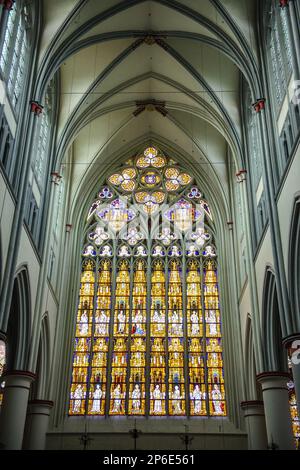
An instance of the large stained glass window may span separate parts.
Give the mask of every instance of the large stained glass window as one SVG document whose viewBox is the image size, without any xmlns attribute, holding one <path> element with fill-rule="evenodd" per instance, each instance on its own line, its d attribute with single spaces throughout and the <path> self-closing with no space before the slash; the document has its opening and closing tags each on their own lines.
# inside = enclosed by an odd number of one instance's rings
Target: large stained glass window
<svg viewBox="0 0 300 470">
<path fill-rule="evenodd" d="M 2 403 L 4 384 L 5 386 L 5 382 L 1 380 L 1 377 L 5 369 L 6 361 L 6 343 L 2 340 L 0 338 L 0 407 Z"/>
<path fill-rule="evenodd" d="M 213 218 L 208 204 L 190 174 L 156 148 L 148 147 L 110 174 L 88 211 L 84 246 L 82 250 L 82 264 L 73 357 L 69 410 L 69 415 L 127 416 L 226 416 L 226 408 L 223 367 L 221 316 L 219 298 L 218 259 L 213 236 Z"/>
</svg>

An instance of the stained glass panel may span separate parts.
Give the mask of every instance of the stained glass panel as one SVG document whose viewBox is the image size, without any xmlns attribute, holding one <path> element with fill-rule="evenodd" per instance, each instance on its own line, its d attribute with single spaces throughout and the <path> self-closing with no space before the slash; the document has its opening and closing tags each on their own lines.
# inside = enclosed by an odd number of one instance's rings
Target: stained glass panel
<svg viewBox="0 0 300 470">
<path fill-rule="evenodd" d="M 89 209 L 89 225 L 80 255 L 83 259 L 75 335 L 69 409 L 69 415 L 124 416 L 226 416 L 223 369 L 221 323 L 217 269 L 217 254 L 212 235 L 205 224 L 199 229 L 192 224 L 206 215 L 211 219 L 209 206 L 196 186 L 184 188 L 192 182 L 192 177 L 180 169 L 178 165 L 161 155 L 155 148 L 149 147 L 136 160 L 131 158 L 126 168 L 121 168 L 108 177 L 108 183 L 97 192 L 97 198 Z M 163 202 L 171 204 L 162 214 L 156 212 Z M 134 201 L 142 206 L 141 217 L 137 218 L 139 210 L 131 205 Z M 156 214 L 151 221 L 147 215 Z M 121 196 L 123 190 L 128 194 Z"/>
<path fill-rule="evenodd" d="M 223 366 L 220 321 L 219 298 L 216 263 L 210 260 L 205 264 L 204 273 L 204 296 L 205 312 L 206 334 L 206 341 L 208 380 L 209 411 L 211 415 L 215 415 L 222 416 L 226 415 L 225 392 L 224 387 Z"/>
<path fill-rule="evenodd" d="M 144 261 L 138 261 L 134 274 L 132 297 L 131 326 L 130 355 L 129 397 L 129 414 L 138 415 L 145 414 L 145 394 L 146 380 L 145 376 L 146 356 L 146 333 L 147 329 L 146 325 L 147 309 L 147 293 L 146 266 Z"/>
<path fill-rule="evenodd" d="M 73 364 L 72 373 L 72 383 L 71 388 L 69 414 L 76 415 L 80 415 L 85 414 L 88 382 L 88 369 L 90 362 L 90 354 L 92 334 L 93 315 L 95 288 L 95 262 L 88 260 L 84 263 L 82 272 L 76 326 L 76 334 L 74 342 Z"/>
</svg>

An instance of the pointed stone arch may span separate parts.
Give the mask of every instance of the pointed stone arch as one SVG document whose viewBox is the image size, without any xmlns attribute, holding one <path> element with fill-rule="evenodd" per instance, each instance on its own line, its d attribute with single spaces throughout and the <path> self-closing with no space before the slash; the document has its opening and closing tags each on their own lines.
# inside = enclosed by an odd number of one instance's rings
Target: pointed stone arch
<svg viewBox="0 0 300 470">
<path fill-rule="evenodd" d="M 266 370 L 273 371 L 287 371 L 287 361 L 285 355 L 284 349 L 282 346 L 282 330 L 280 321 L 278 299 L 275 275 L 271 267 L 267 266 L 265 273 L 262 303 L 262 340 L 265 359 Z"/>
<path fill-rule="evenodd" d="M 248 314 L 246 322 L 245 335 L 245 361 L 246 375 L 247 399 L 254 400 L 261 399 L 261 392 L 257 384 L 256 377 L 257 373 L 255 357 L 254 344 L 253 339 L 252 320 L 250 314 Z"/>
<path fill-rule="evenodd" d="M 31 315 L 30 285 L 27 267 L 23 265 L 18 271 L 14 279 L 12 301 L 11 301 L 8 325 L 7 334 L 7 368 L 11 370 L 27 370 L 29 353 L 30 341 Z"/>
<path fill-rule="evenodd" d="M 299 193 L 294 202 L 293 208 L 290 228 L 289 245 L 289 251 L 288 260 L 289 258 L 288 268 L 290 291 L 291 303 L 294 313 L 293 320 L 295 331 L 300 331 L 300 195 Z"/>
<path fill-rule="evenodd" d="M 41 399 L 46 399 L 48 393 L 50 370 L 50 338 L 49 325 L 48 312 L 45 312 L 41 323 L 39 343 L 37 360 L 36 371 L 36 380 L 33 385 L 32 389 L 31 398 L 32 400 Z"/>
</svg>

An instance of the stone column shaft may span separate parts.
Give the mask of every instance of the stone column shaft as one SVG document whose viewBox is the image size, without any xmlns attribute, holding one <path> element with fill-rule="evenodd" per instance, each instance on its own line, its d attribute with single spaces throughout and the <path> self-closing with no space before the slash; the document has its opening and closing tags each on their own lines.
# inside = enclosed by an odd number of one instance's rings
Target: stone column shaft
<svg viewBox="0 0 300 470">
<path fill-rule="evenodd" d="M 265 372 L 257 375 L 257 381 L 261 384 L 263 396 L 268 442 L 269 448 L 271 448 L 282 450 L 295 450 L 295 444 L 292 429 L 292 425 L 287 384 L 290 378 L 288 373 L 282 372 Z"/>
<path fill-rule="evenodd" d="M 29 402 L 28 407 L 27 417 L 25 430 L 24 437 L 23 448 L 30 450 L 44 450 L 46 442 L 46 434 L 48 430 L 49 420 L 50 415 L 53 405 L 53 401 L 39 400 L 34 400 Z"/>
<path fill-rule="evenodd" d="M 10 371 L 3 374 L 2 378 L 5 382 L 5 385 L 3 393 L 3 400 L 1 408 L 0 423 L 0 444 L 1 448 L 9 450 L 18 450 L 22 448 L 23 437 L 25 424 L 28 401 L 29 392 L 31 384 L 35 379 L 35 374 L 27 371 Z"/>
<path fill-rule="evenodd" d="M 241 408 L 243 409 L 248 437 L 248 450 L 262 450 L 267 449 L 268 445 L 265 420 L 264 407 L 263 401 L 245 401 L 241 403 Z"/>
</svg>

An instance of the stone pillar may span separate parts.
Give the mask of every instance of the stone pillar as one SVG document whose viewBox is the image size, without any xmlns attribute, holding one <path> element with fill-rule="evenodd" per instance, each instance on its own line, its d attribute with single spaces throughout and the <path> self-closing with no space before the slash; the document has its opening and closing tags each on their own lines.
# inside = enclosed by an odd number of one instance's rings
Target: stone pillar
<svg viewBox="0 0 300 470">
<path fill-rule="evenodd" d="M 285 372 L 263 372 L 257 376 L 257 381 L 261 384 L 263 396 L 268 442 L 269 449 L 288 450 L 295 450 L 295 444 L 293 436 L 287 384 L 290 378 L 289 374 Z"/>
<path fill-rule="evenodd" d="M 295 333 L 297 334 L 290 335 L 283 340 L 283 344 L 288 350 L 288 354 L 290 361 L 292 369 L 293 379 L 297 404 L 298 415 L 300 418 L 300 333 Z"/>
<path fill-rule="evenodd" d="M 0 423 L 0 445 L 2 449 L 13 450 L 11 449 L 18 450 L 22 448 L 23 437 L 25 424 L 29 393 L 30 387 L 36 376 L 32 372 L 15 370 L 6 372 L 1 378 L 5 381 L 5 385 L 3 393 L 3 400 L 1 408 Z"/>
<path fill-rule="evenodd" d="M 48 428 L 50 414 L 53 406 L 53 402 L 45 400 L 33 400 L 28 403 L 28 407 L 26 424 L 24 436 L 23 448 L 30 450 L 45 450 L 46 435 Z"/>
<path fill-rule="evenodd" d="M 263 450 L 267 449 L 268 445 L 266 429 L 266 426 L 263 401 L 242 401 L 241 404 L 241 408 L 243 409 L 248 437 L 248 450 Z"/>
</svg>

